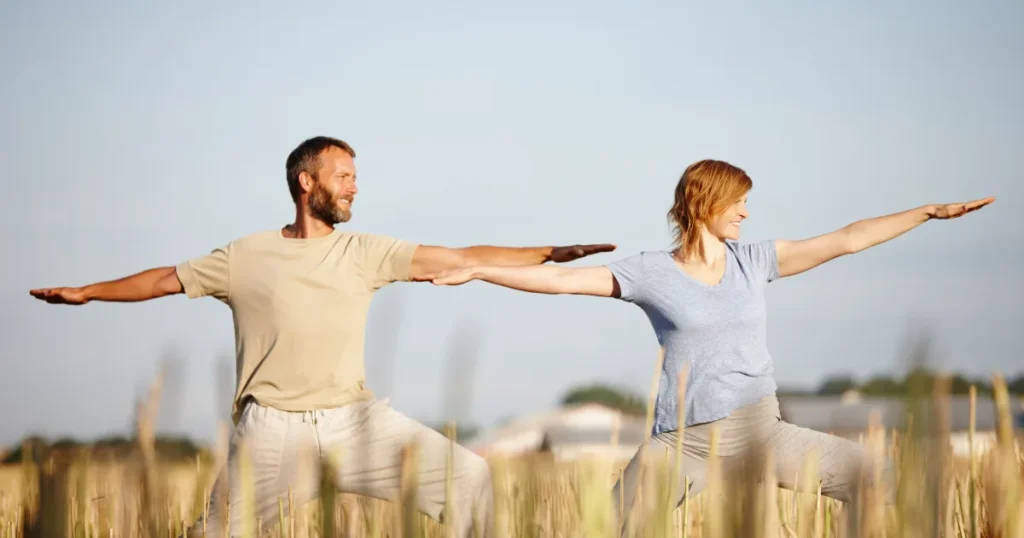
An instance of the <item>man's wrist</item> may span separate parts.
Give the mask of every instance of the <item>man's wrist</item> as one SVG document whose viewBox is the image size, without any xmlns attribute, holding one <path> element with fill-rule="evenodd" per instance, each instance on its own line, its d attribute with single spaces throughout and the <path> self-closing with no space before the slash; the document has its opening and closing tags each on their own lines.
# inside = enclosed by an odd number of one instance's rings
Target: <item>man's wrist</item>
<svg viewBox="0 0 1024 538">
<path fill-rule="evenodd" d="M 540 247 L 543 258 L 542 263 L 547 263 L 553 261 L 553 254 L 557 248 L 553 246 L 547 246 L 545 247 Z"/>
<path fill-rule="evenodd" d="M 90 301 L 97 299 L 98 295 L 98 291 L 95 284 L 91 284 L 78 288 L 82 294 L 85 300 Z"/>
</svg>

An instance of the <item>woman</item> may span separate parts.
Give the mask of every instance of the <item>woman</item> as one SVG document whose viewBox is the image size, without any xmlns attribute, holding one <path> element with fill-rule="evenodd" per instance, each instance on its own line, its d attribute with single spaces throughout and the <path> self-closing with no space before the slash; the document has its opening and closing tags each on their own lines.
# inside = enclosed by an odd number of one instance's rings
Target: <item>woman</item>
<svg viewBox="0 0 1024 538">
<path fill-rule="evenodd" d="M 651 447 L 675 449 L 680 405 L 684 406 L 684 434 L 680 487 L 685 474 L 691 482 L 690 496 L 697 494 L 704 485 L 704 472 L 712 425 L 718 427 L 718 452 L 726 464 L 752 449 L 770 448 L 776 461 L 775 472 L 784 487 L 794 488 L 793 478 L 812 449 L 817 449 L 822 494 L 842 500 L 851 500 L 866 456 L 861 444 L 786 423 L 780 419 L 772 361 L 766 346 L 765 285 L 773 280 L 799 274 L 840 256 L 859 252 L 894 238 L 931 219 L 953 219 L 992 203 L 993 198 L 958 204 L 929 205 L 886 216 L 858 221 L 828 234 L 797 241 L 778 240 L 739 244 L 740 225 L 748 216 L 745 200 L 753 182 L 743 170 L 723 161 L 705 160 L 689 165 L 676 186 L 674 203 L 668 214 L 677 235 L 674 250 L 643 252 L 605 266 L 581 268 L 546 266 L 518 267 L 476 267 L 424 277 L 437 285 L 459 285 L 476 279 L 518 290 L 537 293 L 587 295 L 617 298 L 637 305 L 646 313 L 665 352 L 655 406 Z M 626 508 L 632 506 L 642 448 L 632 459 L 614 493 L 617 505 L 621 486 Z M 677 401 L 679 374 L 687 371 L 685 402 Z M 676 501 L 682 501 L 682 486 Z"/>
</svg>

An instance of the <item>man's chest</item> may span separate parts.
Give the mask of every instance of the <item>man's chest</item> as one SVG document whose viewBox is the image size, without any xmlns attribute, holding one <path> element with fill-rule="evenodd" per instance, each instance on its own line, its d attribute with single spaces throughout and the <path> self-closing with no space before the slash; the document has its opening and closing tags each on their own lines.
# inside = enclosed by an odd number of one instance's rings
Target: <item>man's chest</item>
<svg viewBox="0 0 1024 538">
<path fill-rule="evenodd" d="M 267 260 L 264 264 L 255 263 L 249 264 L 247 269 L 232 275 L 231 301 L 236 307 L 260 311 L 269 315 L 290 317 L 313 313 L 329 313 L 353 308 L 361 309 L 368 305 L 373 295 L 358 267 L 350 263 L 326 261 L 319 263 L 282 260 Z"/>
</svg>

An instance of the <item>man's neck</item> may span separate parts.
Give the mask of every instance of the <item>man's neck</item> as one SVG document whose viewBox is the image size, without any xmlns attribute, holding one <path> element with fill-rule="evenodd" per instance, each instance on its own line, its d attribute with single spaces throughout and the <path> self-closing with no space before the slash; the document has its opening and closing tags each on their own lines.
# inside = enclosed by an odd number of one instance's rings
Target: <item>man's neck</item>
<svg viewBox="0 0 1024 538">
<path fill-rule="evenodd" d="M 329 235 L 334 231 L 334 227 L 321 220 L 314 217 L 302 209 L 298 209 L 294 223 L 285 226 L 281 233 L 288 238 L 297 238 L 301 239 L 323 237 Z"/>
</svg>

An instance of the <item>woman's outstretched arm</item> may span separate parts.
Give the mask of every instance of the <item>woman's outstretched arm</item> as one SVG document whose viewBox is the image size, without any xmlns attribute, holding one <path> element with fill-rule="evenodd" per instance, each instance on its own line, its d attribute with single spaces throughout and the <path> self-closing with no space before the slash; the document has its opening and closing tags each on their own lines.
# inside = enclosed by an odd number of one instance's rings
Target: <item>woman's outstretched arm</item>
<svg viewBox="0 0 1024 538">
<path fill-rule="evenodd" d="M 620 293 L 619 286 L 609 269 L 603 266 L 579 268 L 574 268 L 544 265 L 534 266 L 481 266 L 447 271 L 433 275 L 425 275 L 414 279 L 418 281 L 428 281 L 438 285 L 455 286 L 474 280 L 479 280 L 517 290 L 535 293 L 585 295 L 604 297 L 618 297 Z"/>
<path fill-rule="evenodd" d="M 776 252 L 778 260 L 780 278 L 801 273 L 841 256 L 858 252 L 895 238 L 931 219 L 951 219 L 979 209 L 992 202 L 994 198 L 991 197 L 966 203 L 929 205 L 889 215 L 857 221 L 833 232 L 799 241 L 776 241 Z"/>
</svg>

